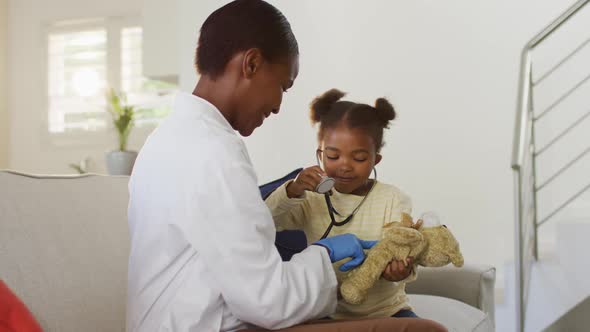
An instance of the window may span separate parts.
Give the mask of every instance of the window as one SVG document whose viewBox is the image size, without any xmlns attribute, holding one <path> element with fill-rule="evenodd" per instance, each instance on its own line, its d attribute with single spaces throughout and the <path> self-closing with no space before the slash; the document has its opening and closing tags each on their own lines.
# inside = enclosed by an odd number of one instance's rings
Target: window
<svg viewBox="0 0 590 332">
<path fill-rule="evenodd" d="M 104 112 L 105 102 L 100 93 L 107 85 L 107 34 L 105 29 L 96 29 L 77 32 L 52 34 L 49 37 L 49 132 L 62 132 L 73 129 L 96 129 L 105 126 Z"/>
<path fill-rule="evenodd" d="M 116 19 L 99 19 L 85 22 L 60 22 L 53 25 L 49 33 L 48 45 L 48 130 L 52 133 L 59 133 L 77 131 L 93 131 L 104 130 L 111 125 L 110 116 L 106 110 L 105 93 L 109 87 L 122 91 L 127 95 L 128 102 L 138 109 L 136 125 L 140 126 L 155 123 L 169 112 L 176 85 L 147 79 L 142 74 L 142 28 L 133 22 Z"/>
</svg>

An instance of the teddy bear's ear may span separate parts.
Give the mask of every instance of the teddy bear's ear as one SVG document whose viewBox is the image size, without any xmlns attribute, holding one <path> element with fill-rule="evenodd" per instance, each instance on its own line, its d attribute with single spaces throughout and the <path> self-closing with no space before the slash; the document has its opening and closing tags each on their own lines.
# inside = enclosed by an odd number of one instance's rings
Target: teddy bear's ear
<svg viewBox="0 0 590 332">
<path fill-rule="evenodd" d="M 400 222 L 402 226 L 407 227 L 412 227 L 414 223 L 413 222 L 412 218 L 409 214 L 405 213 L 402 213 Z"/>
</svg>

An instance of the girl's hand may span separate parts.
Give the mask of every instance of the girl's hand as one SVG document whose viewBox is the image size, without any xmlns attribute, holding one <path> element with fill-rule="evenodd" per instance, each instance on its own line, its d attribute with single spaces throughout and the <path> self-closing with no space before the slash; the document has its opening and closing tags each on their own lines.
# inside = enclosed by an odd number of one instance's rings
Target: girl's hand
<svg viewBox="0 0 590 332">
<path fill-rule="evenodd" d="M 322 178 L 326 173 L 318 166 L 314 166 L 303 169 L 298 175 L 293 182 L 292 180 L 286 187 L 287 191 L 287 197 L 292 198 L 301 197 L 305 191 L 315 191 L 315 189 L 320 182 Z"/>
<path fill-rule="evenodd" d="M 412 272 L 413 268 L 413 257 L 409 257 L 404 261 L 392 260 L 386 267 L 381 276 L 383 279 L 393 282 L 398 282 L 403 280 L 410 276 Z"/>
</svg>

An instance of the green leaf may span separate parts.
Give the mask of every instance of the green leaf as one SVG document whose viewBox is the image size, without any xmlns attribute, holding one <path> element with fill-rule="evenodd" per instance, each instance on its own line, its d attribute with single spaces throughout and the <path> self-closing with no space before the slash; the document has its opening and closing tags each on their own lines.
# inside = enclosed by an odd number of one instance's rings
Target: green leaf
<svg viewBox="0 0 590 332">
<path fill-rule="evenodd" d="M 122 152 L 126 149 L 127 141 L 129 135 L 133 127 L 136 113 L 134 106 L 127 104 L 127 99 L 125 93 L 118 93 L 111 87 L 107 92 L 106 96 L 107 100 L 108 110 L 112 117 L 114 126 L 118 133 L 119 139 L 119 148 Z"/>
</svg>

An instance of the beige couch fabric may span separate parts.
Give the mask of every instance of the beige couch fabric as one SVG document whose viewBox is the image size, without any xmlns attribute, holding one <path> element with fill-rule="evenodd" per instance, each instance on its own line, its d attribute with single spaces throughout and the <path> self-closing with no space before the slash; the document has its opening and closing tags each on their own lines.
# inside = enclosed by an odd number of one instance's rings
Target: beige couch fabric
<svg viewBox="0 0 590 332">
<path fill-rule="evenodd" d="M 124 331 L 125 323 L 127 264 L 129 245 L 127 222 L 128 178 L 91 175 L 79 177 L 40 177 L 0 171 L 0 276 L 26 304 L 47 332 L 63 332 Z M 408 293 L 437 295 L 442 297 L 413 295 L 409 298 L 418 315 L 440 322 L 452 331 L 493 331 L 493 296 L 495 269 L 484 266 L 467 265 L 463 268 L 420 269 L 418 281 L 408 284 Z"/>
<path fill-rule="evenodd" d="M 127 177 L 90 176 L 75 178 L 35 178 L 0 172 L 0 276 L 26 304 L 46 331 L 72 332 L 89 331 L 124 331 L 125 320 L 128 237 L 126 217 L 127 197 Z"/>
</svg>

